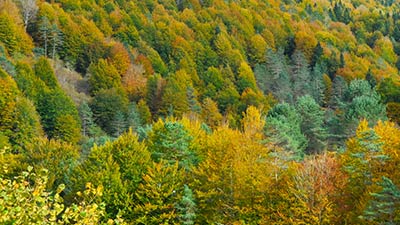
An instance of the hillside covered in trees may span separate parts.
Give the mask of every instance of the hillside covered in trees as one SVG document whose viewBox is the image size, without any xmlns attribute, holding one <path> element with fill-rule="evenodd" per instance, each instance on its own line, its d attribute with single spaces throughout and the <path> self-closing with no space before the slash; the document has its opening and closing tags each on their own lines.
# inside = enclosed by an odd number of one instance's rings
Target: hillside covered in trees
<svg viewBox="0 0 400 225">
<path fill-rule="evenodd" d="M 300 224 L 400 224 L 400 3 L 393 0 L 109 0 L 0 0 L 0 224 Z"/>
</svg>

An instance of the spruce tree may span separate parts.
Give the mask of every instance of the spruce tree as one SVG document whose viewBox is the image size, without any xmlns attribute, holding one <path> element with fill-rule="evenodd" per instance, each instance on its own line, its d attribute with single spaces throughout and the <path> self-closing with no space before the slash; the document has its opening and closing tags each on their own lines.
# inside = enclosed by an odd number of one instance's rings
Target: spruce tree
<svg viewBox="0 0 400 225">
<path fill-rule="evenodd" d="M 302 132 L 308 140 L 308 144 L 306 150 L 307 153 L 320 153 L 325 149 L 326 145 L 327 132 L 325 127 L 324 120 L 324 112 L 311 96 L 307 95 L 298 99 L 296 106 L 296 110 L 301 117 L 301 130 Z"/>
</svg>

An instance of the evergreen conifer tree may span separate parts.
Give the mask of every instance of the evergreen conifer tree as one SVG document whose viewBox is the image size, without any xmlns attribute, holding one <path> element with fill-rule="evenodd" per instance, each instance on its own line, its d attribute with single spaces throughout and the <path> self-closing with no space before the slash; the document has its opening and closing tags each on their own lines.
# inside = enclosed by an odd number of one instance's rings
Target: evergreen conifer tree
<svg viewBox="0 0 400 225">
<path fill-rule="evenodd" d="M 301 130 L 304 135 L 308 140 L 308 144 L 306 149 L 307 153 L 318 153 L 322 152 L 325 148 L 326 144 L 327 133 L 324 122 L 324 112 L 311 96 L 307 95 L 298 99 L 296 106 L 296 110 L 301 117 Z"/>
<path fill-rule="evenodd" d="M 390 179 L 386 177 L 382 177 L 382 180 L 379 185 L 381 189 L 379 192 L 375 192 L 370 194 L 372 198 L 370 201 L 361 218 L 370 221 L 378 222 L 379 224 L 390 225 L 398 224 L 400 221 L 400 214 L 399 216 L 400 208 L 400 190 Z"/>
<path fill-rule="evenodd" d="M 139 114 L 138 108 L 135 102 L 133 102 L 129 104 L 128 109 L 127 119 L 126 124 L 127 122 L 127 127 L 135 131 L 141 126 L 142 126 L 142 122 L 140 116 L 140 112 Z"/>
<path fill-rule="evenodd" d="M 195 224 L 196 214 L 196 205 L 192 190 L 191 190 L 189 186 L 185 184 L 184 187 L 182 198 L 177 207 L 179 215 L 179 219 L 182 225 L 191 225 Z"/>
<path fill-rule="evenodd" d="M 308 63 L 304 55 L 301 51 L 297 50 L 293 53 L 292 58 L 292 62 L 293 64 L 291 68 L 291 81 L 293 93 L 293 97 L 296 99 L 307 94 L 311 94 L 311 89 L 310 85 L 311 81 L 310 71 Z"/>
<path fill-rule="evenodd" d="M 85 136 L 91 136 L 92 134 L 92 130 L 95 125 L 93 119 L 93 113 L 89 106 L 87 102 L 82 102 L 79 107 L 78 109 L 80 118 L 81 118 L 82 124 L 82 135 Z"/>
<path fill-rule="evenodd" d="M 295 108 L 287 103 L 281 103 L 274 106 L 269 112 L 266 120 L 265 133 L 267 141 L 282 147 L 284 149 L 292 154 L 293 156 L 291 159 L 299 160 L 303 158 L 305 150 L 307 146 L 307 139 L 301 131 L 301 116 L 297 112 Z"/>
</svg>

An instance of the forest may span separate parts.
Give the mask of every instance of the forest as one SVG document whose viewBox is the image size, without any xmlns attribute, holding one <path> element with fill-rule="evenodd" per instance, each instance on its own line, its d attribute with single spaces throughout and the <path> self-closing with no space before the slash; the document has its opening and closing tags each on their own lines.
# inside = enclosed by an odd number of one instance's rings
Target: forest
<svg viewBox="0 0 400 225">
<path fill-rule="evenodd" d="M 392 0 L 47 0 L 0 0 L 0 224 L 230 224 L 234 225 L 245 224 L 346 224 L 389 225 L 400 224 L 400 2 Z"/>
</svg>

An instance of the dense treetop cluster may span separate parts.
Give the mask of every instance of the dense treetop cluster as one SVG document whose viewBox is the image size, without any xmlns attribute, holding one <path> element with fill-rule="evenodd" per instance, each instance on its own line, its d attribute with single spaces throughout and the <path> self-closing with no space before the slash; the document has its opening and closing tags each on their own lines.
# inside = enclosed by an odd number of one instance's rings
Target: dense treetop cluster
<svg viewBox="0 0 400 225">
<path fill-rule="evenodd" d="M 2 0 L 0 4 L 0 165 L 0 223 L 22 224 L 33 223 L 60 224 L 358 224 L 400 224 L 400 128 L 400 4 L 393 0 L 155 0 Z"/>
</svg>

